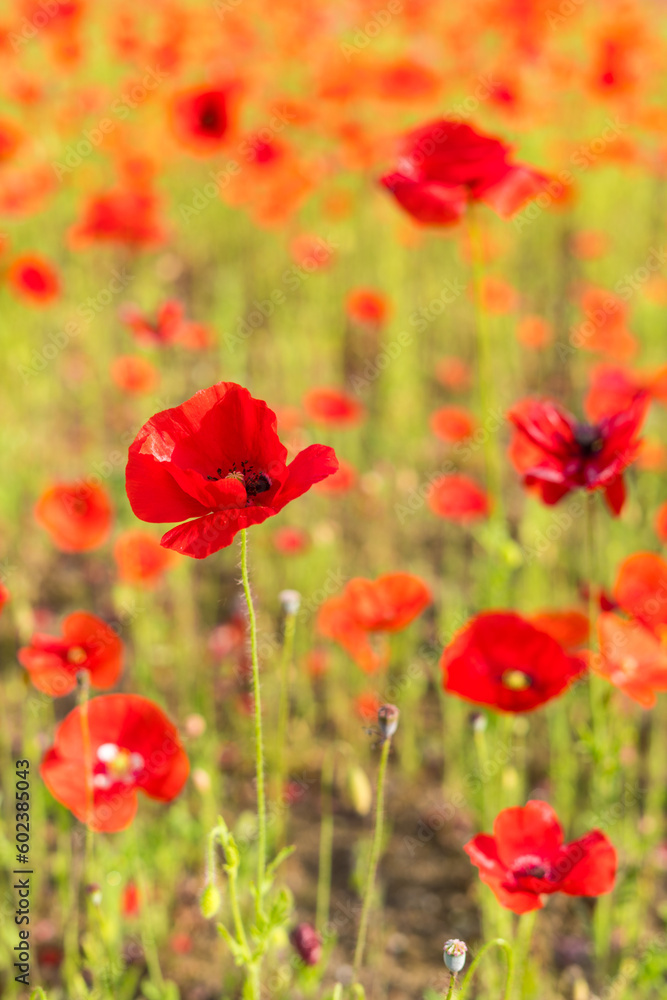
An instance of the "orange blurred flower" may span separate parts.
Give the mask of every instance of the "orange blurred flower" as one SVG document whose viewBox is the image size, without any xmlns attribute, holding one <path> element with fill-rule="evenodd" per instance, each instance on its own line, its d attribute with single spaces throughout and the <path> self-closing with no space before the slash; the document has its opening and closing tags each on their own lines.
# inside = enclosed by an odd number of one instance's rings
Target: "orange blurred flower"
<svg viewBox="0 0 667 1000">
<path fill-rule="evenodd" d="M 146 532 L 132 529 L 126 531 L 119 535 L 114 544 L 113 553 L 118 569 L 120 579 L 124 582 L 146 588 L 152 588 L 158 584 L 166 571 L 175 563 L 176 557 L 172 551 L 162 547 L 158 539 Z"/>
<path fill-rule="evenodd" d="M 371 288 L 358 288 L 351 291 L 346 298 L 345 308 L 350 319 L 361 325 L 376 327 L 382 326 L 388 317 L 389 313 L 389 302 L 386 294 Z"/>
<path fill-rule="evenodd" d="M 469 477 L 462 474 L 445 475 L 432 483 L 428 496 L 428 505 L 432 512 L 442 518 L 459 524 L 468 525 L 474 522 L 488 517 L 490 505 L 487 495 L 477 483 Z"/>
<path fill-rule="evenodd" d="M 598 625 L 600 653 L 590 657 L 590 667 L 646 709 L 652 707 L 656 701 L 656 692 L 667 691 L 667 647 L 651 631 L 635 621 L 627 621 L 612 613 L 604 613 L 599 616 Z"/>
<path fill-rule="evenodd" d="M 7 273 L 8 284 L 17 295 L 26 302 L 32 305 L 44 306 L 49 305 L 59 297 L 61 289 L 60 279 L 54 266 L 42 256 L 37 254 L 24 254 L 14 259 L 11 264 Z"/>
<path fill-rule="evenodd" d="M 47 489 L 40 497 L 35 508 L 36 522 L 47 531 L 56 547 L 65 552 L 83 552 L 98 548 L 107 540 L 111 528 L 112 516 L 112 507 L 106 491 L 94 481 L 69 483 L 59 483 Z"/>
<path fill-rule="evenodd" d="M 123 391 L 133 394 L 144 394 L 152 392 L 156 387 L 159 381 L 159 374 L 153 365 L 146 359 L 138 355 L 122 355 L 113 360 L 110 367 L 110 372 L 113 382 Z"/>
<path fill-rule="evenodd" d="M 310 420 L 327 426 L 345 428 L 357 426 L 363 419 L 365 415 L 365 408 L 357 399 L 346 392 L 335 388 L 323 387 L 309 390 L 303 398 L 303 409 Z"/>
<path fill-rule="evenodd" d="M 431 415 L 430 422 L 431 429 L 436 436 L 447 443 L 453 443 L 465 440 L 472 435 L 476 425 L 476 420 L 470 412 L 462 407 L 447 406 L 437 410 Z"/>
<path fill-rule="evenodd" d="M 518 342 L 524 347 L 535 350 L 539 350 L 548 346 L 553 341 L 553 329 L 550 323 L 542 317 L 535 315 L 529 315 L 524 317 L 518 322 L 516 330 L 516 337 Z"/>
</svg>

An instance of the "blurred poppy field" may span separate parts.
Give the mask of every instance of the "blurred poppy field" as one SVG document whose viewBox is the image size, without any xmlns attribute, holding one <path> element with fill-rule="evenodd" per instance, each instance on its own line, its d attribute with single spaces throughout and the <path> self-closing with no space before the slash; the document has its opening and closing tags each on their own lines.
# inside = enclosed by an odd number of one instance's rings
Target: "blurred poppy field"
<svg viewBox="0 0 667 1000">
<path fill-rule="evenodd" d="M 0 492 L 0 907 L 0 994 L 11 1000 L 661 1000 L 667 992 L 667 295 L 667 9 L 661 0 L 320 0 L 146 0 L 5 0 L 0 9 L 0 308 L 3 488 Z"/>
</svg>

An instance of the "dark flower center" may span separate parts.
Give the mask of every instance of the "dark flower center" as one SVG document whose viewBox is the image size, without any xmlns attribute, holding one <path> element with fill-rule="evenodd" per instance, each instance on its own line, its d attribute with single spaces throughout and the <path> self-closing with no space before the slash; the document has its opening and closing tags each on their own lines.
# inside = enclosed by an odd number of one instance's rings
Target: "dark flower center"
<svg viewBox="0 0 667 1000">
<path fill-rule="evenodd" d="M 243 483 L 246 493 L 249 498 L 268 491 L 272 485 L 272 481 L 268 474 L 262 471 L 255 471 L 254 467 L 243 461 L 241 464 L 241 471 L 236 468 L 235 462 L 225 476 L 222 469 L 218 467 L 216 476 L 207 475 L 207 479 L 211 481 L 217 481 L 222 478 L 234 478 Z"/>
<path fill-rule="evenodd" d="M 532 680 L 530 676 L 521 670 L 515 669 L 511 669 L 504 672 L 501 678 L 501 683 L 510 690 L 515 691 L 521 691 L 526 690 L 532 686 Z"/>
<path fill-rule="evenodd" d="M 200 119 L 200 123 L 202 128 L 208 131 L 217 131 L 220 126 L 220 118 L 218 110 L 215 106 L 210 105 L 201 112 Z"/>
<path fill-rule="evenodd" d="M 600 452 L 604 445 L 604 439 L 601 434 L 599 426 L 583 423 L 579 423 L 574 426 L 573 432 L 574 440 L 585 456 L 591 456 Z"/>
<path fill-rule="evenodd" d="M 533 878 L 550 881 L 554 879 L 555 873 L 553 866 L 547 860 L 535 855 L 526 855 L 518 858 L 513 864 L 511 869 L 512 873 L 516 879 L 527 878 Z"/>
</svg>

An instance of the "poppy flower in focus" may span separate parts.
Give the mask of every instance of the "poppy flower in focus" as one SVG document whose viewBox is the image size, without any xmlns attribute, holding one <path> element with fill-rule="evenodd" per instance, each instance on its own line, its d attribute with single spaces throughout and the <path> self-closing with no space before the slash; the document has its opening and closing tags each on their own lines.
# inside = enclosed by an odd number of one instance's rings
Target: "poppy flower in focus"
<svg viewBox="0 0 667 1000">
<path fill-rule="evenodd" d="M 483 201 L 505 218 L 510 217 L 526 202 L 544 190 L 549 181 L 545 176 L 529 167 L 510 162 L 511 148 L 498 140 L 481 134 L 465 123 L 444 119 L 428 124 L 408 134 L 402 141 L 397 169 L 383 176 L 379 182 L 391 192 L 401 207 L 418 222 L 425 225 L 452 225 L 462 218 L 470 202 Z"/>
<path fill-rule="evenodd" d="M 150 393 L 155 389 L 159 381 L 159 374 L 153 365 L 145 358 L 135 355 L 122 355 L 113 360 L 110 367 L 111 380 L 122 390 L 128 393 L 138 395 Z"/>
<path fill-rule="evenodd" d="M 175 96 L 172 108 L 172 121 L 175 135 L 182 144 L 195 153 L 206 156 L 217 153 L 226 140 L 230 124 L 230 97 L 235 88 L 229 86 L 217 88 L 195 87 Z"/>
<path fill-rule="evenodd" d="M 113 553 L 118 569 L 119 577 L 123 582 L 148 588 L 155 586 L 173 563 L 175 558 L 174 554 L 160 545 L 159 541 L 149 534 L 140 530 L 129 530 L 118 536 L 114 545 Z"/>
<path fill-rule="evenodd" d="M 91 686 L 102 689 L 111 688 L 116 682 L 122 669 L 123 645 L 115 630 L 98 617 L 86 612 L 76 612 L 66 617 L 62 625 L 62 638 L 35 632 L 28 646 L 21 648 L 18 653 L 19 662 L 27 669 L 34 687 L 52 697 L 61 697 L 73 691 L 77 684 L 77 675 L 82 669 L 88 673 Z"/>
<path fill-rule="evenodd" d="M 430 428 L 436 436 L 447 443 L 453 443 L 465 440 L 472 435 L 475 428 L 475 419 L 468 410 L 458 407 L 447 406 L 439 409 L 432 414 L 430 420 Z"/>
<path fill-rule="evenodd" d="M 309 390 L 303 398 L 302 404 L 307 417 L 313 421 L 327 426 L 344 428 L 356 426 L 361 422 L 365 415 L 364 406 L 354 397 L 342 390 L 326 387 Z"/>
<path fill-rule="evenodd" d="M 147 522 L 183 521 L 164 535 L 160 544 L 196 558 L 203 558 L 230 544 L 237 532 L 279 513 L 287 504 L 336 471 L 338 463 L 333 449 L 316 443 L 301 451 L 291 463 L 286 465 L 287 451 L 277 435 L 275 414 L 263 401 L 254 399 L 246 389 L 234 383 L 222 382 L 203 390 L 179 406 L 157 413 L 144 425 L 130 447 L 126 476 L 126 490 L 134 515 Z"/>
<path fill-rule="evenodd" d="M 656 554 L 648 552 L 640 552 L 632 555 L 623 561 L 619 568 L 613 590 L 613 597 L 620 607 L 647 628 L 659 634 L 663 631 L 667 621 L 667 562 Z"/>
<path fill-rule="evenodd" d="M 589 661 L 592 669 L 645 708 L 652 708 L 656 701 L 656 693 L 667 691 L 667 645 L 659 640 L 653 632 L 636 621 L 628 621 L 610 612 L 599 616 L 598 621 L 599 643 L 599 654 L 591 654 Z"/>
<path fill-rule="evenodd" d="M 440 661 L 444 689 L 469 701 L 507 712 L 531 712 L 560 694 L 586 670 L 586 664 L 582 659 L 568 655 L 554 638 L 517 614 L 509 612 L 484 612 L 471 619 L 444 650 Z"/>
<path fill-rule="evenodd" d="M 177 730 L 158 706 L 138 695 L 113 694 L 94 698 L 88 704 L 88 713 L 92 775 L 86 774 L 80 707 L 75 708 L 57 728 L 53 745 L 45 754 L 40 769 L 41 776 L 52 795 L 81 821 L 97 832 L 117 832 L 129 826 L 136 812 L 138 791 L 163 802 L 171 801 L 180 793 L 189 773 L 189 761 L 181 745 Z"/>
<path fill-rule="evenodd" d="M 427 499 L 429 507 L 433 513 L 442 518 L 459 524 L 466 525 L 488 517 L 490 509 L 489 498 L 479 485 L 469 477 L 461 474 L 453 474 L 440 477 L 431 484 Z"/>
<path fill-rule="evenodd" d="M 636 393 L 630 406 L 593 424 L 582 423 L 554 402 L 527 399 L 517 404 L 507 415 L 515 430 L 509 454 L 526 487 L 537 491 L 545 504 L 553 505 L 574 489 L 603 490 L 607 504 L 615 517 L 621 513 L 625 499 L 625 487 L 622 472 L 637 456 L 639 445 L 638 434 L 645 416 L 649 400 L 647 393 Z"/>
<path fill-rule="evenodd" d="M 84 206 L 81 219 L 69 229 L 70 242 L 73 249 L 85 249 L 92 243 L 106 243 L 123 245 L 135 250 L 160 245 L 165 241 L 167 234 L 159 212 L 160 206 L 158 198 L 150 191 L 119 188 L 92 196 Z"/>
<path fill-rule="evenodd" d="M 559 892 L 572 896 L 594 897 L 610 892 L 614 885 L 617 866 L 616 851 L 604 833 L 596 828 L 574 842 L 564 843 L 563 829 L 552 807 L 543 801 L 530 800 L 525 807 L 514 807 L 502 810 L 494 820 L 493 835 L 477 834 L 463 848 L 479 871 L 480 879 L 489 886 L 503 907 L 519 914 L 543 908 L 543 896 Z"/>
<path fill-rule="evenodd" d="M 97 548 L 105 542 L 109 534 L 112 520 L 112 507 L 107 494 L 101 486 L 93 482 L 59 483 L 47 489 L 40 497 L 35 508 L 36 522 L 49 533 L 55 546 L 63 552 L 82 552 Z"/>
<path fill-rule="evenodd" d="M 339 459 L 339 468 L 332 475 L 316 484 L 315 487 L 316 492 L 327 494 L 340 494 L 345 493 L 352 489 L 356 484 L 358 476 L 356 469 L 352 464 L 343 459 Z"/>
<path fill-rule="evenodd" d="M 26 302 L 32 305 L 49 305 L 59 297 L 61 288 L 59 276 L 54 267 L 44 258 L 36 254 L 27 254 L 15 258 L 8 269 L 7 276 L 8 284 L 17 295 Z"/>
<path fill-rule="evenodd" d="M 432 595 L 424 581 L 412 574 L 398 572 L 384 575 L 372 580 L 357 578 L 350 580 L 341 593 L 326 600 L 319 609 L 317 620 L 317 628 L 322 635 L 333 640 L 343 647 L 362 670 L 370 673 L 387 663 L 388 651 L 384 645 L 378 651 L 370 641 L 370 636 L 376 633 L 389 633 L 399 631 L 406 627 L 432 603 Z"/>
<path fill-rule="evenodd" d="M 297 555 L 306 551 L 310 544 L 310 539 L 307 532 L 297 527 L 285 526 L 276 530 L 273 534 L 273 545 L 278 552 L 284 555 Z"/>
<path fill-rule="evenodd" d="M 351 320 L 361 325 L 376 327 L 381 327 L 389 316 L 389 303 L 387 297 L 379 291 L 369 288 L 358 288 L 350 292 L 347 296 L 345 306 L 347 314 Z"/>
<path fill-rule="evenodd" d="M 439 360 L 436 364 L 435 373 L 438 380 L 441 384 L 452 391 L 463 391 L 470 387 L 471 381 L 471 374 L 469 365 L 461 359 L 456 357 L 446 357 Z"/>
<path fill-rule="evenodd" d="M 538 629 L 546 633 L 556 640 L 560 645 L 566 649 L 574 650 L 582 646 L 587 642 L 589 634 L 589 620 L 587 615 L 577 610 L 557 611 L 544 612 L 532 615 L 527 619 Z"/>
<path fill-rule="evenodd" d="M 539 316 L 534 316 L 530 315 L 522 318 L 517 325 L 516 332 L 516 336 L 517 340 L 522 346 L 532 350 L 539 350 L 548 346 L 553 341 L 553 330 L 548 321 Z"/>
</svg>

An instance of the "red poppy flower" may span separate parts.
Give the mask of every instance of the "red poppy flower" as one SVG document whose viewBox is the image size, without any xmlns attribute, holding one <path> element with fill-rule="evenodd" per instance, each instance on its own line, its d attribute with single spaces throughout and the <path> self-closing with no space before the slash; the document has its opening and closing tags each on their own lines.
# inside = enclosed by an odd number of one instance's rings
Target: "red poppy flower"
<svg viewBox="0 0 667 1000">
<path fill-rule="evenodd" d="M 333 250 L 329 243 L 319 236 L 306 233 L 302 233 L 293 238 L 290 242 L 290 253 L 295 263 L 309 273 L 325 268 L 330 264 L 333 256 Z"/>
<path fill-rule="evenodd" d="M 532 615 L 528 619 L 535 627 L 551 636 L 565 649 L 574 650 L 582 646 L 587 642 L 590 630 L 588 615 L 576 610 L 558 611 L 544 612 Z"/>
<path fill-rule="evenodd" d="M 11 122 L 3 118 L 0 122 L 0 164 L 4 163 L 12 158 L 21 144 L 23 136 L 20 130 Z"/>
<path fill-rule="evenodd" d="M 344 391 L 333 388 L 324 387 L 310 390 L 303 398 L 303 408 L 309 418 L 315 422 L 334 427 L 350 427 L 358 425 L 365 415 L 365 409 L 359 401 Z"/>
<path fill-rule="evenodd" d="M 285 526 L 276 530 L 273 535 L 273 543 L 276 550 L 280 553 L 286 555 L 297 555 L 306 551 L 310 544 L 310 539 L 308 533 L 297 527 Z"/>
<path fill-rule="evenodd" d="M 351 320 L 361 325 L 379 327 L 385 322 L 389 314 L 389 305 L 387 297 L 382 293 L 370 288 L 359 288 L 350 292 L 346 299 L 346 311 Z"/>
<path fill-rule="evenodd" d="M 122 893 L 121 902 L 121 911 L 124 918 L 129 919 L 138 916 L 141 910 L 141 904 L 140 895 L 138 887 L 134 881 L 130 881 L 125 886 Z"/>
<path fill-rule="evenodd" d="M 627 361 L 637 352 L 637 341 L 627 328 L 628 304 L 618 296 L 602 288 L 588 287 L 583 294 L 580 302 L 587 319 L 575 331 L 578 345 L 585 350 L 602 353 L 617 361 Z"/>
<path fill-rule="evenodd" d="M 91 685 L 96 688 L 104 689 L 112 687 L 116 682 L 122 669 L 123 645 L 115 631 L 101 619 L 87 612 L 75 612 L 64 619 L 62 627 L 62 638 L 38 633 L 33 635 L 28 646 L 21 648 L 18 653 L 19 662 L 27 669 L 33 684 L 37 689 L 53 697 L 58 697 L 68 694 L 76 688 L 78 671 L 84 670 L 88 673 Z"/>
<path fill-rule="evenodd" d="M 112 519 L 112 507 L 106 492 L 99 484 L 92 482 L 59 483 L 46 490 L 39 499 L 35 508 L 35 517 L 39 525 L 48 531 L 55 546 L 65 552 L 80 552 L 92 550 L 102 545 L 109 535 Z"/>
<path fill-rule="evenodd" d="M 166 549 L 151 535 L 140 530 L 130 530 L 119 535 L 114 545 L 113 553 L 118 569 L 120 579 L 127 583 L 149 588 L 157 584 L 176 558 L 172 552 Z"/>
<path fill-rule="evenodd" d="M 590 655 L 589 661 L 592 669 L 645 708 L 652 708 L 656 701 L 656 692 L 667 692 L 667 646 L 657 638 L 655 634 L 637 621 L 628 621 L 610 612 L 599 616 L 598 621 L 599 643 L 600 653 Z"/>
<path fill-rule="evenodd" d="M 138 395 L 150 393 L 155 389 L 159 381 L 159 374 L 153 365 L 146 359 L 140 356 L 132 355 L 122 355 L 113 360 L 110 367 L 110 374 L 113 382 L 122 390 L 128 393 Z"/>
<path fill-rule="evenodd" d="M 496 139 L 478 133 L 467 124 L 444 119 L 430 123 L 408 134 L 403 141 L 397 170 L 382 177 L 380 183 L 391 192 L 404 210 L 420 223 L 428 225 L 449 225 L 462 219 L 469 201 L 483 201 L 504 217 L 509 217 L 527 201 L 539 194 L 547 185 L 549 179 L 531 168 L 510 162 L 510 147 Z"/>
<path fill-rule="evenodd" d="M 444 689 L 467 700 L 507 712 L 526 712 L 536 709 L 561 693 L 587 668 L 581 659 L 567 654 L 555 639 L 513 612 L 484 612 L 469 621 L 444 650 L 440 661 Z"/>
<path fill-rule="evenodd" d="M 400 631 L 413 621 L 432 601 L 431 592 L 423 580 L 411 574 L 398 572 L 380 576 L 374 581 L 361 578 L 352 578 L 341 593 L 323 602 L 318 614 L 317 625 L 321 634 L 339 643 L 363 670 L 371 673 L 387 662 L 387 650 L 383 647 L 378 653 L 369 640 L 370 634 Z"/>
<path fill-rule="evenodd" d="M 130 448 L 126 476 L 127 495 L 135 515 L 146 522 L 185 521 L 165 534 L 160 544 L 196 558 L 203 558 L 230 544 L 237 532 L 277 514 L 286 504 L 308 491 L 313 484 L 334 473 L 339 466 L 333 449 L 317 444 L 307 447 L 287 466 L 287 453 L 276 432 L 276 418 L 265 402 L 253 398 L 248 390 L 236 384 L 221 382 L 196 394 L 181 405 L 155 414 L 142 428 Z"/>
<path fill-rule="evenodd" d="M 436 363 L 435 372 L 437 380 L 448 389 L 452 391 L 463 391 L 469 387 L 471 383 L 471 374 L 469 365 L 461 359 L 453 356 L 443 358 Z"/>
<path fill-rule="evenodd" d="M 33 305 L 48 305 L 57 299 L 60 293 L 60 280 L 56 270 L 45 258 L 36 254 L 25 254 L 14 259 L 8 270 L 7 279 L 10 286 L 17 295 L 25 301 Z"/>
<path fill-rule="evenodd" d="M 82 217 L 69 231 L 70 243 L 74 249 L 85 249 L 89 244 L 98 242 L 124 245 L 134 249 L 157 246 L 164 242 L 167 234 L 160 215 L 158 198 L 150 191 L 125 189 L 121 188 L 95 195 L 84 206 Z"/>
<path fill-rule="evenodd" d="M 436 436 L 445 442 L 452 443 L 462 441 L 471 436 L 475 428 L 475 419 L 469 411 L 459 407 L 448 406 L 439 409 L 432 414 L 430 420 L 430 428 Z"/>
<path fill-rule="evenodd" d="M 660 505 L 660 506 L 656 512 L 654 520 L 654 525 L 656 533 L 661 542 L 667 543 L 667 501 Z"/>
<path fill-rule="evenodd" d="M 179 141 L 197 154 L 210 155 L 218 151 L 225 142 L 230 124 L 230 95 L 234 88 L 228 87 L 221 88 L 195 87 L 177 95 L 173 103 L 173 125 L 175 134 Z"/>
<path fill-rule="evenodd" d="M 584 409 L 589 419 L 593 421 L 597 421 L 614 414 L 622 412 L 631 405 L 638 392 L 644 388 L 642 381 L 638 374 L 622 367 L 608 364 L 599 364 L 592 368 L 590 374 L 590 385 L 588 394 L 584 402 Z"/>
<path fill-rule="evenodd" d="M 488 497 L 482 489 L 470 478 L 461 474 L 453 474 L 440 477 L 431 484 L 427 499 L 430 510 L 438 516 L 462 525 L 468 525 L 474 522 L 488 517 L 490 506 Z"/>
<path fill-rule="evenodd" d="M 98 832 L 117 832 L 129 826 L 136 812 L 138 791 L 164 802 L 170 801 L 179 794 L 189 774 L 189 761 L 181 745 L 176 728 L 157 705 L 138 695 L 113 694 L 95 698 L 88 703 L 89 728 L 92 775 L 87 776 L 86 771 L 80 707 L 75 708 L 57 728 L 53 746 L 46 752 L 39 771 L 50 793 L 77 817 Z M 92 809 L 87 807 L 92 790 Z"/>
<path fill-rule="evenodd" d="M 5 585 L 0 582 L 0 612 L 4 608 L 5 604 L 11 599 L 9 591 Z"/>
<path fill-rule="evenodd" d="M 179 328 L 184 321 L 185 312 L 183 304 L 177 300 L 167 300 L 158 308 L 155 319 L 150 318 L 137 306 L 131 303 L 127 303 L 120 307 L 118 315 L 122 323 L 128 327 L 133 335 L 141 346 L 163 346 L 173 343 L 176 339 Z"/>
<path fill-rule="evenodd" d="M 483 308 L 490 313 L 498 315 L 506 314 L 516 309 L 519 301 L 518 293 L 509 283 L 502 279 L 494 276 L 486 276 L 482 282 L 481 295 Z"/>
<path fill-rule="evenodd" d="M 649 402 L 647 393 L 638 393 L 629 407 L 594 424 L 582 423 L 555 403 L 530 399 L 520 402 L 507 414 L 516 429 L 510 449 L 510 457 L 516 469 L 522 474 L 525 486 L 536 489 L 545 505 L 553 505 L 574 489 L 603 490 L 608 506 L 614 515 L 620 514 L 625 500 L 625 489 L 622 472 L 637 457 L 639 442 L 638 434 Z"/>
<path fill-rule="evenodd" d="M 659 634 L 667 623 L 667 562 L 655 553 L 639 552 L 628 557 L 619 568 L 613 591 L 613 596 L 619 606 L 647 628 Z"/>
<path fill-rule="evenodd" d="M 502 906 L 519 914 L 544 907 L 542 896 L 560 892 L 568 895 L 594 897 L 610 892 L 614 886 L 617 864 L 616 851 L 604 833 L 596 829 L 566 845 L 562 828 L 552 807 L 542 801 L 530 800 L 525 807 L 514 807 L 502 810 L 494 820 L 493 835 L 478 834 L 463 847 L 479 871 L 480 879 L 489 886 Z"/>
</svg>

